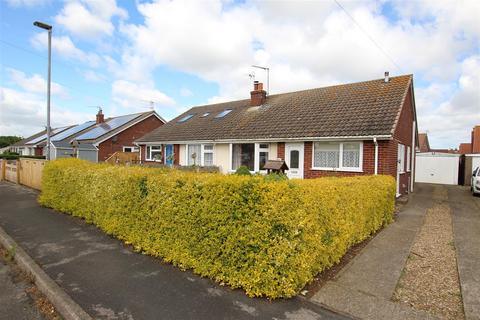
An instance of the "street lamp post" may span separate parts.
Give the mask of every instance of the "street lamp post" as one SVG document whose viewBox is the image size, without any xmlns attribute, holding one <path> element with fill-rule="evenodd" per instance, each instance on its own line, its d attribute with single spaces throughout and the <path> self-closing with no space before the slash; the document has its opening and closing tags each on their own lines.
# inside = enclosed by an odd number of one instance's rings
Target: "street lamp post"
<svg viewBox="0 0 480 320">
<path fill-rule="evenodd" d="M 34 26 L 44 29 L 48 31 L 48 69 L 47 92 L 47 148 L 46 159 L 50 161 L 50 137 L 51 133 L 50 120 L 50 112 L 51 78 L 51 46 L 52 30 L 52 26 L 38 21 L 34 21 Z"/>
</svg>

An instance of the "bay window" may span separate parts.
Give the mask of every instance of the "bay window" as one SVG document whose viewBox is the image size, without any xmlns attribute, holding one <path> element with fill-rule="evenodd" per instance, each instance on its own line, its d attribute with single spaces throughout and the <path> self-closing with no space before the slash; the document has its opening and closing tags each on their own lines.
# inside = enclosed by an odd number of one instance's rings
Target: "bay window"
<svg viewBox="0 0 480 320">
<path fill-rule="evenodd" d="M 351 171 L 362 171 L 362 158 L 363 144 L 360 142 L 313 142 L 313 169 L 328 170 Z"/>
<path fill-rule="evenodd" d="M 156 145 L 158 146 L 147 146 L 146 149 L 146 160 L 151 161 L 161 161 L 162 155 L 162 146 L 160 145 Z"/>
</svg>

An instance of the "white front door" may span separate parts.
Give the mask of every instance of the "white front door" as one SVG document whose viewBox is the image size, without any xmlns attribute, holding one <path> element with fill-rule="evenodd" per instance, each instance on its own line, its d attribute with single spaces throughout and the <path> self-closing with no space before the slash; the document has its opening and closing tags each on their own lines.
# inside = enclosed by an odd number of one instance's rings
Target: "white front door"
<svg viewBox="0 0 480 320">
<path fill-rule="evenodd" d="M 289 169 L 287 172 L 287 176 L 290 178 L 296 178 L 303 179 L 304 175 L 303 169 L 304 159 L 304 143 L 285 143 L 285 161 Z"/>
</svg>

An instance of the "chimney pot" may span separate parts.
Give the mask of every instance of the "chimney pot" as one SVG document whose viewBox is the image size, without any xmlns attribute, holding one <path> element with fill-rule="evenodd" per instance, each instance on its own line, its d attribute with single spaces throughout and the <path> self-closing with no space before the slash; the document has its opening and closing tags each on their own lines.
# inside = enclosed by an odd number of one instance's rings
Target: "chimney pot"
<svg viewBox="0 0 480 320">
<path fill-rule="evenodd" d="M 389 82 L 389 73 L 387 70 L 384 75 L 385 75 L 384 82 L 387 83 Z"/>
<path fill-rule="evenodd" d="M 96 116 L 96 122 L 97 124 L 105 122 L 104 121 L 104 114 L 102 113 L 102 109 L 100 108 Z"/>
</svg>

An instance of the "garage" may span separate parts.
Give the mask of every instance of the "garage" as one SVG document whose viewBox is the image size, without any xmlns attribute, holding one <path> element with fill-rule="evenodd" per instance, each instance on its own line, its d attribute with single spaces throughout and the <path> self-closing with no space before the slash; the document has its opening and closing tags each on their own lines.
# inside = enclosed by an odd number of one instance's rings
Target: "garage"
<svg viewBox="0 0 480 320">
<path fill-rule="evenodd" d="M 415 181 L 418 182 L 439 184 L 458 185 L 459 163 L 460 154 L 456 154 L 433 152 L 416 153 L 416 162 Z"/>
</svg>

